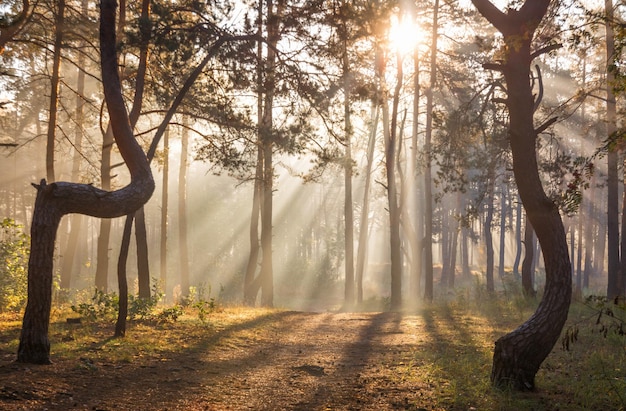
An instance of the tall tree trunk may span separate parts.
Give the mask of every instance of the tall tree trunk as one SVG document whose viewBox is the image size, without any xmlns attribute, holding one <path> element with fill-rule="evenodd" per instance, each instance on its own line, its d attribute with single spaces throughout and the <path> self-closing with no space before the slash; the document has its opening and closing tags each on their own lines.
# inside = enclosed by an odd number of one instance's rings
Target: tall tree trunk
<svg viewBox="0 0 626 411">
<path fill-rule="evenodd" d="M 50 90 L 51 89 L 49 109 L 49 117 L 47 133 L 46 158 L 46 168 L 47 180 L 51 183 L 55 181 L 54 156 L 56 131 L 57 125 L 57 116 L 59 97 L 60 74 L 61 52 L 63 45 L 63 41 L 65 5 L 65 0 L 58 0 L 56 4 L 57 6 L 55 18 L 55 37 L 53 49 L 53 63 Z"/>
<path fill-rule="evenodd" d="M 442 265 L 440 283 L 443 286 L 447 286 L 450 262 L 450 247 L 451 237 L 450 233 L 451 229 L 450 224 L 450 211 L 444 197 L 444 201 L 442 201 L 441 214 L 441 259 Z"/>
<path fill-rule="evenodd" d="M 135 237 L 137 249 L 137 256 L 138 284 L 138 297 L 144 299 L 148 299 L 151 297 L 150 276 L 148 253 L 147 234 L 144 207 L 142 207 L 135 212 L 134 220 L 135 222 Z"/>
<path fill-rule="evenodd" d="M 161 210 L 161 217 L 160 226 L 161 230 L 160 235 L 160 285 L 164 294 L 166 299 L 168 287 L 167 280 L 167 267 L 168 263 L 167 252 L 168 226 L 168 215 L 169 209 L 168 205 L 169 199 L 169 127 L 164 134 L 163 151 L 163 172 L 162 187 Z"/>
<path fill-rule="evenodd" d="M 257 149 L 257 158 L 253 192 L 251 219 L 249 234 L 250 248 L 250 253 L 247 265 L 244 283 L 244 303 L 250 306 L 254 306 L 261 285 L 259 279 L 261 277 L 255 277 L 259 263 L 259 253 L 260 249 L 259 238 L 259 221 L 260 213 L 263 183 L 263 148 L 259 141 Z"/>
<path fill-rule="evenodd" d="M 421 184 L 419 176 L 418 163 L 419 149 L 418 151 L 419 117 L 420 78 L 419 73 L 419 48 L 416 41 L 413 57 L 414 68 L 413 83 L 413 104 L 411 146 L 410 152 L 409 195 L 409 209 L 410 219 L 414 228 L 415 235 L 409 241 L 411 249 L 411 270 L 410 274 L 411 282 L 411 290 L 410 295 L 416 300 L 420 297 L 421 289 L 422 271 L 423 261 L 422 256 L 424 223 L 422 205 L 419 188 Z"/>
<path fill-rule="evenodd" d="M 568 314 L 572 291 L 571 268 L 565 233 L 558 208 L 545 194 L 538 171 L 536 144 L 538 135 L 550 125 L 551 120 L 536 129 L 534 125 L 534 112 L 540 101 L 534 101 L 530 67 L 533 59 L 550 48 L 531 52 L 531 44 L 535 31 L 548 10 L 550 0 L 526 0 L 519 9 L 508 9 L 506 13 L 499 10 L 488 0 L 471 0 L 479 12 L 501 32 L 507 45 L 505 58 L 501 63 L 491 66 L 504 74 L 507 90 L 506 102 L 509 113 L 509 138 L 513 161 L 513 169 L 519 192 L 529 219 L 536 232 L 544 257 L 546 279 L 544 295 L 535 313 L 521 326 L 497 340 L 495 345 L 491 381 L 498 386 L 509 385 L 521 390 L 533 389 L 535 385 L 535 376 L 541 364 L 548 355 L 559 338 Z"/>
<path fill-rule="evenodd" d="M 519 274 L 519 265 L 521 260 L 522 248 L 522 216 L 523 212 L 521 200 L 520 202 L 518 198 L 516 207 L 515 220 L 515 235 L 516 249 L 516 253 L 513 265 L 513 272 L 517 277 Z"/>
<path fill-rule="evenodd" d="M 462 259 L 461 263 L 462 267 L 462 276 L 464 279 L 468 279 L 471 277 L 470 262 L 469 264 L 470 259 L 469 256 L 470 248 L 468 242 L 470 241 L 469 236 L 469 232 L 470 228 L 465 226 L 463 223 L 461 230 L 461 236 L 462 234 L 461 241 L 462 241 L 461 246 L 461 255 Z"/>
<path fill-rule="evenodd" d="M 607 296 L 610 300 L 619 294 L 620 257 L 619 212 L 618 185 L 618 155 L 617 148 L 611 148 L 607 155 L 608 168 L 607 185 L 608 194 L 607 217 L 608 270 Z M 607 88 L 606 115 L 607 135 L 610 139 L 616 131 L 616 102 L 613 90 L 613 86 L 615 79 L 613 71 L 609 68 L 614 64 L 615 58 L 615 46 L 613 26 L 613 5 L 612 0 L 605 0 L 605 10 L 607 18 L 606 29 L 606 36 Z"/>
<path fill-rule="evenodd" d="M 264 166 L 263 162 L 262 129 L 263 107 L 264 98 L 263 91 L 263 69 L 262 65 L 263 57 L 263 42 L 259 40 L 257 43 L 257 63 L 256 67 L 257 95 L 257 157 L 253 190 L 253 194 L 250 229 L 249 233 L 250 251 L 244 281 L 244 303 L 250 306 L 254 306 L 260 286 L 260 281 L 254 281 L 259 263 L 259 253 L 260 249 L 259 238 L 259 221 L 261 204 L 263 181 L 263 174 Z M 258 0 L 257 27 L 257 34 L 261 39 L 263 32 L 263 0 Z"/>
<path fill-rule="evenodd" d="M 188 118 L 184 115 L 183 120 L 183 126 L 181 134 L 181 149 L 179 170 L 178 183 L 178 225 L 179 257 L 180 283 L 182 296 L 188 296 L 190 287 L 189 262 L 189 254 L 187 230 L 187 181 L 188 153 L 189 135 L 187 126 L 188 122 Z"/>
<path fill-rule="evenodd" d="M 108 287 L 109 265 L 109 245 L 111 229 L 111 219 L 100 219 L 100 228 L 97 243 L 97 263 L 95 277 L 95 285 L 97 289 L 103 292 L 107 292 Z M 103 190 L 107 191 L 111 191 L 111 169 L 110 167 L 112 147 L 114 143 L 113 135 L 110 123 L 103 137 L 101 160 L 101 185 Z"/>
<path fill-rule="evenodd" d="M 505 254 L 506 246 L 505 242 L 506 238 L 506 190 L 507 184 L 500 184 L 500 194 L 501 198 L 500 205 L 500 226 L 499 249 L 499 258 L 498 273 L 501 281 L 503 279 L 505 271 Z"/>
<path fill-rule="evenodd" d="M 424 151 L 425 164 L 424 177 L 424 219 L 425 223 L 424 238 L 424 263 L 425 293 L 424 297 L 426 301 L 432 302 L 434 294 L 433 291 L 433 257 L 432 242 L 433 232 L 432 228 L 433 220 L 432 168 L 432 156 L 431 149 L 433 125 L 433 95 L 436 84 L 438 29 L 439 0 L 435 0 L 433 10 L 432 40 L 430 51 L 430 77 L 429 86 L 426 91 L 427 102 L 426 103 L 426 117 Z"/>
<path fill-rule="evenodd" d="M 583 204 L 581 202 L 579 210 L 577 217 L 578 225 L 577 229 L 578 233 L 577 257 L 576 270 L 576 276 L 575 274 L 576 281 L 575 290 L 575 294 L 578 298 L 582 297 L 582 260 L 584 243 L 583 242 L 583 236 L 586 232 L 583 225 L 583 217 L 582 208 Z"/>
<path fill-rule="evenodd" d="M 129 251 L 133 219 L 127 216 L 125 221 L 121 245 L 120 246 L 120 253 L 117 266 L 117 275 L 119 295 L 119 300 L 118 317 L 116 323 L 114 334 L 114 337 L 124 337 L 126 329 L 126 320 L 128 313 L 128 297 L 127 260 Z"/>
<path fill-rule="evenodd" d="M 607 242 L 607 213 L 602 211 L 607 209 L 607 196 L 602 196 L 604 197 L 600 205 L 595 205 L 594 220 L 598 222 L 597 227 L 598 231 L 594 245 L 594 256 L 596 256 L 593 262 L 594 266 L 593 272 L 597 275 L 603 276 L 605 271 L 605 262 Z"/>
<path fill-rule="evenodd" d="M 534 286 L 534 263 L 536 247 L 534 230 L 528 217 L 525 218 L 524 242 L 525 251 L 524 258 L 522 262 L 522 287 L 526 296 L 535 298 L 536 293 Z"/>
<path fill-rule="evenodd" d="M 137 209 L 149 199 L 154 189 L 154 183 L 146 156 L 135 140 L 124 104 L 117 67 L 115 32 L 115 0 L 101 0 L 100 32 L 102 76 L 105 98 L 115 138 L 121 154 L 130 171 L 131 182 L 119 191 L 107 192 L 96 188 L 91 185 L 63 182 L 48 184 L 43 179 L 38 186 L 31 230 L 31 249 L 28 271 L 28 302 L 25 312 L 18 350 L 17 361 L 31 363 L 50 363 L 48 329 L 51 304 L 51 294 L 53 254 L 56 233 L 60 219 L 63 215 L 71 213 L 80 213 L 102 218 L 111 218 L 128 214 Z"/>
<path fill-rule="evenodd" d="M 85 55 L 79 52 L 77 63 L 78 68 L 77 73 L 75 120 L 74 153 L 72 161 L 72 166 L 71 181 L 78 181 L 80 174 L 80 170 L 82 158 L 82 149 L 84 118 L 84 110 L 85 98 L 84 94 L 85 86 L 85 73 L 82 68 L 85 67 Z M 83 221 L 83 216 L 77 214 L 70 216 L 70 233 L 66 243 L 61 273 L 60 288 L 66 290 L 70 289 L 77 247 Z M 88 11 L 88 0 L 82 0 L 81 5 L 81 15 L 86 18 Z"/>
<path fill-rule="evenodd" d="M 595 175 L 591 177 L 589 197 L 585 200 L 583 197 L 583 204 L 586 204 L 585 211 L 587 226 L 585 232 L 585 249 L 584 264 L 582 285 L 582 289 L 585 289 L 589 287 L 589 278 L 592 272 L 593 268 L 594 250 L 596 249 L 596 245 L 594 237 L 594 232 L 596 231 L 597 223 L 594 217 L 595 213 L 595 208 L 594 203 L 596 188 Z"/>
<path fill-rule="evenodd" d="M 367 254 L 367 248 L 369 236 L 368 234 L 369 206 L 369 200 L 371 181 L 372 166 L 376 141 L 377 128 L 379 117 L 379 111 L 378 101 L 374 100 L 372 103 L 371 113 L 370 117 L 372 122 L 370 127 L 368 144 L 367 149 L 367 162 L 365 174 L 365 182 L 359 227 L 359 239 L 357 252 L 356 271 L 356 279 L 357 301 L 359 304 L 363 302 L 363 279 Z"/>
<path fill-rule="evenodd" d="M 351 72 L 349 61 L 347 42 L 347 28 L 345 19 L 343 19 L 341 36 L 342 40 L 342 61 L 344 81 L 343 87 L 344 91 L 344 141 L 345 147 L 344 170 L 344 233 L 345 255 L 345 289 L 344 294 L 345 304 L 345 308 L 349 310 L 354 306 L 355 298 L 354 255 L 354 225 L 353 206 L 352 187 L 353 165 L 351 149 L 352 129 L 350 114 Z"/>
<path fill-rule="evenodd" d="M 595 177 L 597 173 L 595 173 L 591 176 L 589 195 L 583 195 L 579 210 L 580 231 L 581 242 L 579 248 L 579 252 L 584 253 L 583 262 L 583 268 L 579 267 L 579 275 L 576 280 L 576 295 L 580 298 L 582 298 L 584 288 L 588 287 L 588 281 L 590 272 L 592 268 L 592 255 L 594 246 L 593 242 L 594 238 L 593 234 L 595 230 L 594 226 L 593 211 L 593 205 L 595 197 Z M 586 53 L 582 55 L 583 83 L 585 89 L 587 85 L 587 62 Z M 586 104 L 584 100 L 581 104 L 581 120 L 583 129 L 587 128 Z M 584 155 L 585 140 L 581 138 L 581 151 Z"/>
<path fill-rule="evenodd" d="M 458 239 L 461 229 L 461 219 L 455 216 L 454 221 L 454 227 L 452 233 L 451 247 L 450 258 L 450 269 L 449 273 L 447 286 L 450 288 L 454 288 L 455 284 L 456 270 L 456 266 L 458 243 Z M 456 207 L 458 214 L 462 213 L 462 195 L 459 191 L 456 194 Z"/>
<path fill-rule="evenodd" d="M 392 112 L 390 117 L 388 106 L 386 102 L 385 67 L 383 66 L 379 72 L 379 80 L 382 91 L 382 101 L 383 129 L 385 148 L 385 161 L 388 203 L 389 211 L 390 244 L 391 266 L 391 297 L 390 306 L 391 310 L 397 310 L 401 308 L 402 301 L 401 294 L 401 278 L 402 274 L 401 257 L 400 218 L 400 214 L 398 204 L 396 180 L 396 173 L 397 121 L 398 114 L 399 94 L 402 84 L 402 70 L 401 57 L 398 56 L 397 82 L 394 91 L 392 102 Z M 385 64 L 384 61 L 381 66 Z"/>
<path fill-rule="evenodd" d="M 276 48 L 280 35 L 279 26 L 283 5 L 283 0 L 278 0 L 275 12 L 273 0 L 266 0 L 268 17 L 267 21 L 268 45 L 266 62 L 264 108 L 262 126 L 262 134 L 263 158 L 264 162 L 263 195 L 261 211 L 261 226 L 262 230 L 261 237 L 262 256 L 261 271 L 261 287 L 262 293 L 261 300 L 262 306 L 272 307 L 274 294 L 273 281 L 273 260 L 272 245 L 273 229 L 272 225 L 273 205 L 273 182 L 274 178 L 273 161 L 273 106 L 276 83 L 275 78 Z"/>
<path fill-rule="evenodd" d="M 487 291 L 491 293 L 495 292 L 494 275 L 494 253 L 492 233 L 492 227 L 494 208 L 495 169 L 495 165 L 491 164 L 490 166 L 487 184 L 486 209 L 485 219 L 483 225 L 486 250 L 486 283 Z"/>
</svg>

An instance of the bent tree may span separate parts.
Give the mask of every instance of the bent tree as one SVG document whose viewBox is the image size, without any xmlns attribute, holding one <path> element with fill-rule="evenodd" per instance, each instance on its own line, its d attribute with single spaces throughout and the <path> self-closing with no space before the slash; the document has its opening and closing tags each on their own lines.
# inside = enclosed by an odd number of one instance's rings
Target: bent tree
<svg viewBox="0 0 626 411">
<path fill-rule="evenodd" d="M 537 165 L 536 150 L 536 140 L 538 135 L 553 123 L 554 118 L 537 127 L 534 126 L 533 115 L 539 100 L 535 101 L 531 79 L 531 62 L 538 56 L 554 48 L 550 45 L 536 51 L 531 50 L 532 41 L 536 30 L 547 11 L 550 0 L 526 0 L 519 9 L 508 9 L 505 14 L 488 0 L 471 0 L 475 7 L 504 36 L 505 58 L 501 63 L 484 66 L 502 72 L 507 86 L 507 96 L 505 100 L 510 115 L 509 138 L 513 161 L 514 176 L 527 216 L 535 230 L 543 252 L 546 271 L 545 293 L 535 313 L 521 326 L 497 340 L 495 344 L 491 380 L 494 385 L 501 386 L 509 385 L 520 390 L 530 390 L 534 388 L 534 378 L 541 364 L 551 351 L 559 336 L 567 317 L 572 291 L 571 271 L 565 232 L 557 206 L 547 197 L 541 183 Z"/>
<path fill-rule="evenodd" d="M 100 47 L 103 88 L 113 134 L 121 155 L 129 169 L 131 181 L 127 186 L 115 191 L 105 191 L 88 184 L 80 184 L 68 182 L 59 182 L 48 184 L 44 178 L 39 185 L 34 185 L 37 190 L 31 230 L 31 248 L 28 269 L 28 301 L 24 316 L 17 357 L 18 362 L 49 364 L 50 343 L 48 337 L 48 330 L 51 305 L 51 293 L 54 243 L 60 220 L 66 214 L 77 213 L 102 218 L 120 217 L 139 209 L 151 196 L 155 187 L 149 164 L 145 154 L 135 139 L 132 131 L 122 95 L 117 65 L 116 50 L 115 16 L 116 0 L 102 0 L 100 20 Z"/>
</svg>

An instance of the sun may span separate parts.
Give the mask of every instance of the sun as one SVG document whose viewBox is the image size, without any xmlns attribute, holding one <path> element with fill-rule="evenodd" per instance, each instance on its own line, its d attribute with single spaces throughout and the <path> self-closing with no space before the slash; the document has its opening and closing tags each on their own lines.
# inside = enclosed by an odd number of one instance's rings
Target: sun
<svg viewBox="0 0 626 411">
<path fill-rule="evenodd" d="M 404 56 L 411 54 L 414 50 L 418 43 L 420 35 L 419 27 L 417 25 L 410 16 L 405 15 L 400 18 L 394 14 L 390 21 L 390 26 L 388 38 L 390 51 L 394 51 Z"/>
</svg>

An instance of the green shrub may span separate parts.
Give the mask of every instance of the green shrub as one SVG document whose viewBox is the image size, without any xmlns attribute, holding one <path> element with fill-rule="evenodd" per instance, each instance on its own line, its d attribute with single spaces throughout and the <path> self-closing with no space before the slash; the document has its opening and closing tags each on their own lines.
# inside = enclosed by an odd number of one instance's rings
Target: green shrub
<svg viewBox="0 0 626 411">
<path fill-rule="evenodd" d="M 0 222 L 0 312 L 7 311 L 18 311 L 24 307 L 27 297 L 27 269 L 29 253 L 29 238 L 23 231 L 23 226 L 18 224 L 12 219 L 6 218 Z"/>
<path fill-rule="evenodd" d="M 93 321 L 100 320 L 110 320 L 115 319 L 119 310 L 119 297 L 114 293 L 108 294 L 96 288 L 90 302 L 81 303 L 77 305 L 72 305 L 71 309 L 85 319 Z"/>
<path fill-rule="evenodd" d="M 177 321 L 179 317 L 183 315 L 184 311 L 180 305 L 176 305 L 169 308 L 164 309 L 156 315 L 156 320 L 160 323 L 173 323 Z"/>
</svg>

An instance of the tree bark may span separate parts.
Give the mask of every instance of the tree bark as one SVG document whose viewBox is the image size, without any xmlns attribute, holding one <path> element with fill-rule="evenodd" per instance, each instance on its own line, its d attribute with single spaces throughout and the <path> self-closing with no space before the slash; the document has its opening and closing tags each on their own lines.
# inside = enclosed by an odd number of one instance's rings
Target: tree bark
<svg viewBox="0 0 626 411">
<path fill-rule="evenodd" d="M 148 299 L 151 297 L 150 274 L 148 254 L 147 233 L 145 218 L 144 207 L 140 207 L 135 213 L 135 237 L 137 249 L 137 254 L 138 292 L 139 298 Z M 125 266 L 126 261 L 124 261 Z"/>
<path fill-rule="evenodd" d="M 75 121 L 74 153 L 72 161 L 72 166 L 71 181 L 78 181 L 80 175 L 80 171 L 82 159 L 82 153 L 84 118 L 84 112 L 85 98 L 84 94 L 85 86 L 85 71 L 82 69 L 85 65 L 85 55 L 79 52 L 77 63 L 78 68 L 77 73 Z M 61 271 L 60 289 L 69 290 L 71 286 L 71 282 L 79 236 L 83 222 L 83 216 L 79 215 L 72 215 L 70 218 L 70 231 L 65 249 Z M 81 0 L 81 15 L 86 18 L 88 11 L 88 0 Z"/>
<path fill-rule="evenodd" d="M 188 156 L 188 144 L 189 137 L 187 127 L 183 127 L 181 138 L 181 149 L 178 184 L 178 219 L 179 255 L 180 283 L 182 296 L 188 296 L 190 288 L 189 261 L 189 252 L 187 230 L 187 178 Z M 183 124 L 187 126 L 187 117 L 183 117 Z"/>
<path fill-rule="evenodd" d="M 344 234 L 345 256 L 345 288 L 344 292 L 345 308 L 349 311 L 354 305 L 355 300 L 354 255 L 354 224 L 353 207 L 352 184 L 353 170 L 351 146 L 352 132 L 352 128 L 350 114 L 350 95 L 351 89 L 350 79 L 351 77 L 347 43 L 347 35 L 348 36 L 345 16 L 342 25 L 342 33 L 340 34 L 342 39 L 342 59 L 344 82 L 343 86 L 344 90 L 344 139 L 345 147 L 344 170 Z"/>
<path fill-rule="evenodd" d="M 148 52 L 151 35 L 150 8 L 150 0 L 142 0 L 141 15 L 139 22 L 139 30 L 141 34 L 141 38 L 139 54 L 139 62 L 136 76 L 134 97 L 132 106 L 129 117 L 132 128 L 136 125 L 141 112 L 145 85 L 145 79 L 148 63 Z M 138 296 L 141 298 L 147 299 L 151 297 L 149 262 L 145 214 L 143 207 L 135 212 L 135 235 L 137 250 Z M 118 269 L 121 264 L 126 264 L 126 260 L 122 261 L 118 261 Z"/>
<path fill-rule="evenodd" d="M 607 298 L 612 299 L 619 294 L 620 246 L 619 221 L 618 178 L 618 155 L 616 146 L 608 150 L 607 159 L 607 229 L 608 269 Z M 607 16 L 606 29 L 606 41 L 607 83 L 606 87 L 607 91 L 606 111 L 607 137 L 611 138 L 616 130 L 616 99 L 613 91 L 614 75 L 610 67 L 615 61 L 615 46 L 613 25 L 613 5 L 612 0 L 605 0 L 605 12 Z"/>
<path fill-rule="evenodd" d="M 264 108 L 261 131 L 263 152 L 263 192 L 261 212 L 261 237 L 262 257 L 260 277 L 261 287 L 261 304 L 266 307 L 272 307 L 274 294 L 273 281 L 273 257 L 272 246 L 273 228 L 272 224 L 273 216 L 273 182 L 274 178 L 273 165 L 273 118 L 274 98 L 276 83 L 275 77 L 276 55 L 276 48 L 280 35 L 279 24 L 282 13 L 283 0 L 279 0 L 275 11 L 273 0 L 266 0 L 267 8 L 267 17 L 268 47 L 266 60 Z"/>
<path fill-rule="evenodd" d="M 163 155 L 164 159 L 163 170 L 162 191 L 161 208 L 161 220 L 160 225 L 161 229 L 160 238 L 160 284 L 166 299 L 168 287 L 167 280 L 167 250 L 168 228 L 168 215 L 169 209 L 168 205 L 169 201 L 169 128 L 164 135 L 164 140 Z"/>
<path fill-rule="evenodd" d="M 530 390 L 535 388 L 535 376 L 541 364 L 548 355 L 559 337 L 568 314 L 572 291 L 571 267 L 564 228 L 557 206 L 545 195 L 538 171 L 536 151 L 537 132 L 533 119 L 535 102 L 530 80 L 531 76 L 530 65 L 537 53 L 531 53 L 531 43 L 536 29 L 547 12 L 550 0 L 528 0 L 518 9 L 508 9 L 507 13 L 502 12 L 488 0 L 471 0 L 479 12 L 503 34 L 507 52 L 504 60 L 499 67 L 505 78 L 508 94 L 506 100 L 510 118 L 509 137 L 513 160 L 513 170 L 521 198 L 529 219 L 537 234 L 543 253 L 546 272 L 545 293 L 535 313 L 521 326 L 497 340 L 495 345 L 491 378 L 492 383 L 497 386 L 511 386 L 520 390 Z"/>
<path fill-rule="evenodd" d="M 522 205 L 521 201 L 517 201 L 516 211 L 515 218 L 515 233 L 516 253 L 513 265 L 513 272 L 517 277 L 519 274 L 519 265 L 521 260 L 522 250 L 522 236 L 521 232 L 522 226 Z"/>
<path fill-rule="evenodd" d="M 534 257 L 536 249 L 535 238 L 535 234 L 532 225 L 527 216 L 525 220 L 524 241 L 524 247 L 525 251 L 524 258 L 522 262 L 522 287 L 526 296 L 534 298 L 536 296 L 536 292 L 534 288 Z"/>
<path fill-rule="evenodd" d="M 419 187 L 421 184 L 418 171 L 418 158 L 419 154 L 418 145 L 419 123 L 419 99 L 420 95 L 419 56 L 419 48 L 416 41 L 413 57 L 414 68 L 413 81 L 413 99 L 412 128 L 410 158 L 409 164 L 411 165 L 409 177 L 409 208 L 408 212 L 414 228 L 415 236 L 408 241 L 411 247 L 411 288 L 410 295 L 416 300 L 419 298 L 421 290 L 422 271 L 423 261 L 422 257 L 423 231 L 424 223 L 422 206 Z"/>
<path fill-rule="evenodd" d="M 260 249 L 259 238 L 259 222 L 261 205 L 263 177 L 263 153 L 261 132 L 263 113 L 263 68 L 261 63 L 263 56 L 263 43 L 260 39 L 263 32 L 263 1 L 259 0 L 257 5 L 258 9 L 257 18 L 257 34 L 260 38 L 257 42 L 257 57 L 256 76 L 257 86 L 257 158 L 253 188 L 253 193 L 250 228 L 249 232 L 250 252 L 247 264 L 244 280 L 244 304 L 254 307 L 260 286 L 260 282 L 255 280 L 256 275 L 259 264 L 259 253 Z"/>
<path fill-rule="evenodd" d="M 259 237 L 259 223 L 262 193 L 263 175 L 263 150 L 259 140 L 257 150 L 257 159 L 253 191 L 253 196 L 250 228 L 249 232 L 250 250 L 244 281 L 244 303 L 250 306 L 254 306 L 256 301 L 258 292 L 260 288 L 260 282 L 256 275 L 259 262 L 259 254 L 260 250 Z"/>
<path fill-rule="evenodd" d="M 506 236 L 506 184 L 501 184 L 500 187 L 500 225 L 499 248 L 499 256 L 498 273 L 501 281 L 503 279 L 505 271 L 505 252 L 506 246 L 505 242 Z"/>
<path fill-rule="evenodd" d="M 101 0 L 100 32 L 102 76 L 105 99 L 111 120 L 112 130 L 121 154 L 130 171 L 131 180 L 129 184 L 121 189 L 110 192 L 99 189 L 90 185 L 62 182 L 47 184 L 44 179 L 37 187 L 37 194 L 31 230 L 31 251 L 28 270 L 28 303 L 25 311 L 17 358 L 17 362 L 36 363 L 50 363 L 49 350 L 48 328 L 51 305 L 52 261 L 56 233 L 60 219 L 64 214 L 75 213 L 85 214 L 101 218 L 111 218 L 128 214 L 137 209 L 149 199 L 154 189 L 154 182 L 146 156 L 135 140 L 124 104 L 117 67 L 115 32 L 115 12 L 116 6 L 114 0 Z"/>
<path fill-rule="evenodd" d="M 57 115 L 59 99 L 60 72 L 61 54 L 61 50 L 63 45 L 63 41 L 65 5 L 65 0 L 58 0 L 55 21 L 55 38 L 53 52 L 53 63 L 51 79 L 51 90 L 49 108 L 49 114 L 47 134 L 46 157 L 46 172 L 48 182 L 55 182 L 54 158 L 56 130 L 57 126 Z"/>
<path fill-rule="evenodd" d="M 432 42 L 430 52 L 430 77 L 429 86 L 426 91 L 427 102 L 426 103 L 426 117 L 424 151 L 425 166 L 424 175 L 424 219 L 425 223 L 424 236 L 424 271 L 425 284 L 424 297 L 426 301 L 432 302 L 434 296 L 433 283 L 433 269 L 432 240 L 433 234 L 432 230 L 433 218 L 432 170 L 432 156 L 431 149 L 433 124 L 433 94 L 436 83 L 436 71 L 437 65 L 436 61 L 437 53 L 439 0 L 435 0 L 433 11 Z"/>
<path fill-rule="evenodd" d="M 487 179 L 486 212 L 483 227 L 486 250 L 486 286 L 489 293 L 495 293 L 494 274 L 494 252 L 492 231 L 492 226 L 494 210 L 495 192 L 495 164 L 490 163 Z"/>
<path fill-rule="evenodd" d="M 356 281 L 357 303 L 363 303 L 363 279 L 367 257 L 367 248 L 369 236 L 369 228 L 368 224 L 369 216 L 369 201 L 371 181 L 371 175 L 374 152 L 376 144 L 376 139 L 379 111 L 378 102 L 376 98 L 372 103 L 371 115 L 370 116 L 372 122 L 369 134 L 369 139 L 367 149 L 367 164 L 365 174 L 365 182 L 359 227 L 359 239 L 357 251 L 356 271 L 355 273 Z"/>
<path fill-rule="evenodd" d="M 390 245 L 391 267 L 391 285 L 390 308 L 393 311 L 399 310 L 402 305 L 402 246 L 400 234 L 400 211 L 398 203 L 398 193 L 396 179 L 396 159 L 398 124 L 398 108 L 403 75 L 401 56 L 397 57 L 397 81 L 392 100 L 392 109 L 391 118 L 385 119 L 386 105 L 383 106 L 383 122 L 386 129 L 384 133 L 385 137 L 385 159 L 388 203 L 389 211 Z"/>
</svg>

